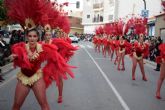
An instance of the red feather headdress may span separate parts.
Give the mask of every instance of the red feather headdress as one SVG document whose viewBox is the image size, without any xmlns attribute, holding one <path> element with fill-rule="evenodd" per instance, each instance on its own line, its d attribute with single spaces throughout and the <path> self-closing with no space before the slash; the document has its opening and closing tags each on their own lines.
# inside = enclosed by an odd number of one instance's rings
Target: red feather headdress
<svg viewBox="0 0 165 110">
<path fill-rule="evenodd" d="M 112 27 L 113 29 L 112 24 L 108 23 L 109 24 L 105 24 L 104 29 L 104 31 L 107 35 L 111 35 L 112 33 Z"/>
<path fill-rule="evenodd" d="M 31 29 L 29 28 L 34 28 L 34 27 L 39 25 L 40 23 L 41 18 L 45 15 L 47 11 L 50 7 L 51 5 L 52 7 L 52 4 L 46 0 L 11 0 L 13 2 L 9 2 L 11 1 L 9 0 L 5 0 L 5 4 L 8 10 L 7 9 L 7 13 L 8 15 L 10 20 L 20 23 L 22 26 L 26 26 L 24 27 Z"/>
</svg>

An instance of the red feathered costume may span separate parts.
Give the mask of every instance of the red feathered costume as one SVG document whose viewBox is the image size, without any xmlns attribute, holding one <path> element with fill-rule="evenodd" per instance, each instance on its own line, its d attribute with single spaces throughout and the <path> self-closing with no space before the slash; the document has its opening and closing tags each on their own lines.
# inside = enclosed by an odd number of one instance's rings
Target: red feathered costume
<svg viewBox="0 0 165 110">
<path fill-rule="evenodd" d="M 47 86 L 51 83 L 52 79 L 56 80 L 57 84 L 59 83 L 59 76 L 64 77 L 62 78 L 67 79 L 66 73 L 68 73 L 71 77 L 75 77 L 74 76 L 70 69 L 72 67 L 66 64 L 66 62 L 57 51 L 57 47 L 54 45 L 41 44 L 37 44 L 37 51 L 36 56 L 30 56 L 35 58 L 30 60 L 28 55 L 29 49 L 28 44 L 23 43 L 19 43 L 12 46 L 12 52 L 18 56 L 14 61 L 14 65 L 17 66 L 21 67 L 21 71 L 18 75 L 18 79 L 20 79 L 21 80 L 23 84 L 31 86 L 36 81 L 42 76 L 41 72 L 43 71 L 43 75 Z M 41 63 L 45 61 L 46 59 L 47 63 L 46 65 L 42 70 L 41 67 Z M 34 75 L 37 74 L 39 75 Z M 26 79 L 28 80 L 25 80 Z"/>
<path fill-rule="evenodd" d="M 60 54 L 66 61 L 67 63 L 74 54 L 74 51 L 78 50 L 78 47 L 75 47 L 71 45 L 71 44 L 67 42 L 62 39 L 56 38 L 52 39 L 51 39 L 49 44 L 53 44 L 58 47 L 58 50 L 57 50 Z"/>
</svg>

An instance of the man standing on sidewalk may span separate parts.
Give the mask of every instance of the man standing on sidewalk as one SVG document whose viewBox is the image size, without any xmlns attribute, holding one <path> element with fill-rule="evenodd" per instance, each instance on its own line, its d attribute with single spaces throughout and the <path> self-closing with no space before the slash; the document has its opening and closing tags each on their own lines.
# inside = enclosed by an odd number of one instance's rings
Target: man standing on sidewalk
<svg viewBox="0 0 165 110">
<path fill-rule="evenodd" d="M 160 37 L 159 35 L 157 38 L 156 36 L 156 44 L 155 49 L 156 47 L 156 53 L 155 51 L 156 56 L 159 56 L 160 54 L 159 46 L 162 42 L 161 38 Z M 153 70 L 157 71 L 160 71 L 160 64 L 157 63 L 156 69 Z"/>
</svg>

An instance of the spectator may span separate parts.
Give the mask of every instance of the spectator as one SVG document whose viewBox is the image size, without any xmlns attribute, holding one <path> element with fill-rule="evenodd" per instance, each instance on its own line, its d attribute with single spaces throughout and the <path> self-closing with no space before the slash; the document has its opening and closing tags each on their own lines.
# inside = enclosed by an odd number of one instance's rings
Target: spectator
<svg viewBox="0 0 165 110">
<path fill-rule="evenodd" d="M 3 49 L 1 50 L 5 49 L 7 44 L 6 43 L 3 39 L 3 37 L 0 33 L 0 50 Z"/>
<path fill-rule="evenodd" d="M 14 30 L 13 29 L 10 41 L 10 45 L 12 46 L 14 44 L 19 42 L 19 35 L 18 31 Z"/>
<path fill-rule="evenodd" d="M 0 33 L 0 66 L 3 66 L 5 63 L 5 59 L 4 61 L 5 56 L 5 52 L 7 45 L 5 41 L 4 42 L 3 37 Z"/>
<path fill-rule="evenodd" d="M 155 51 L 156 56 L 159 56 L 160 54 L 159 46 L 162 42 L 161 37 L 159 36 L 157 37 L 156 38 L 156 47 L 155 45 L 156 53 Z M 160 64 L 157 63 L 156 69 L 153 70 L 157 71 L 160 71 Z"/>
</svg>

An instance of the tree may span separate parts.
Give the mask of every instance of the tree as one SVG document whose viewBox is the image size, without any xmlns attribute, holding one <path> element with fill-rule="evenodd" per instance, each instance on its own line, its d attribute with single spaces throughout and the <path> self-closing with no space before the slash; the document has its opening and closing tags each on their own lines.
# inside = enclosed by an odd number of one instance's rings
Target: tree
<svg viewBox="0 0 165 110">
<path fill-rule="evenodd" d="M 3 3 L 4 0 L 0 0 L 0 20 L 6 20 L 7 16 L 6 14 L 7 14 L 6 8 L 5 7 Z"/>
</svg>

